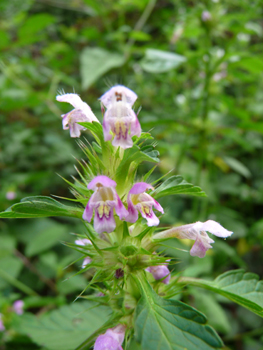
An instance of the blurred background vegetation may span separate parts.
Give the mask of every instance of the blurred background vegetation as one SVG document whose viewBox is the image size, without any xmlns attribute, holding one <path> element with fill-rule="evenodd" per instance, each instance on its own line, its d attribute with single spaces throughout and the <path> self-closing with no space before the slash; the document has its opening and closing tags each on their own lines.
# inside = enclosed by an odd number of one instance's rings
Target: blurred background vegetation
<svg viewBox="0 0 263 350">
<path fill-rule="evenodd" d="M 77 144 L 61 126 L 61 114 L 70 111 L 70 105 L 57 103 L 54 98 L 59 91 L 76 92 L 89 104 L 98 118 L 102 119 L 98 98 L 111 86 L 117 84 L 126 85 L 137 93 L 136 111 L 141 107 L 139 119 L 144 131 L 152 130 L 162 160 L 150 180 L 154 180 L 170 171 L 184 176 L 187 181 L 200 186 L 208 194 L 207 198 L 176 196 L 162 202 L 166 212 L 161 225 L 180 224 L 213 219 L 235 233 L 228 241 L 215 240 L 214 248 L 204 259 L 194 258 L 184 251 L 190 248 L 187 242 L 171 241 L 167 253 L 179 258 L 180 263 L 173 267 L 188 276 L 210 278 L 233 268 L 240 268 L 257 273 L 263 279 L 263 103 L 263 0 L 117 0 L 0 0 L 0 120 L 1 126 L 0 149 L 0 209 L 4 210 L 21 198 L 32 195 L 47 195 L 70 196 L 67 185 L 56 173 L 68 179 L 76 174 L 74 157 L 81 159 L 83 155 Z M 89 275 L 85 274 L 66 279 L 79 270 L 80 262 L 65 268 L 80 255 L 62 245 L 60 241 L 74 241 L 74 233 L 82 233 L 85 228 L 77 221 L 61 218 L 55 219 L 0 221 L 0 312 L 4 314 L 6 331 L 0 333 L 0 349 L 52 349 L 72 349 L 65 339 L 66 325 L 54 341 L 44 342 L 49 333 L 45 333 L 42 340 L 34 327 L 34 318 L 55 308 L 69 306 L 86 285 Z M 223 338 L 227 349 L 248 350 L 263 349 L 263 322 L 259 317 L 216 296 L 188 288 L 180 297 L 206 314 L 209 322 Z M 10 308 L 15 299 L 24 299 L 26 314 L 19 316 L 12 313 Z M 140 170 L 141 174 L 150 169 L 146 163 Z M 80 334 L 86 339 L 84 327 Z"/>
</svg>

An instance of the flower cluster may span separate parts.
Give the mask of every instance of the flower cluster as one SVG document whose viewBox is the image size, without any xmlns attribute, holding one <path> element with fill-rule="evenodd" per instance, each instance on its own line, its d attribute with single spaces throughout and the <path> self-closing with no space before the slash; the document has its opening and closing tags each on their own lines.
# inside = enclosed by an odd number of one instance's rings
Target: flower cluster
<svg viewBox="0 0 263 350">
<path fill-rule="evenodd" d="M 112 141 L 113 146 L 117 147 L 119 146 L 124 149 L 132 147 L 133 144 L 132 137 L 141 135 L 141 127 L 137 117 L 132 107 L 138 97 L 133 91 L 122 85 L 118 85 L 113 87 L 100 98 L 102 105 L 102 110 L 104 113 L 104 106 L 106 110 L 103 121 L 103 129 L 105 141 Z M 85 128 L 77 123 L 82 122 L 99 122 L 89 106 L 84 102 L 81 99 L 77 94 L 70 93 L 68 94 L 59 95 L 55 98 L 60 102 L 68 102 L 75 108 L 70 112 L 62 116 L 63 129 L 70 129 L 70 137 L 80 137 L 81 130 L 85 130 Z"/>
<path fill-rule="evenodd" d="M 117 183 L 105 175 L 101 175 L 94 178 L 87 186 L 89 189 L 94 191 L 87 204 L 82 218 L 90 223 L 94 212 L 94 228 L 96 232 L 100 234 L 104 232 L 108 233 L 113 232 L 116 227 L 116 223 L 113 216 L 114 209 L 120 220 L 125 220 L 132 223 L 136 222 L 138 218 L 138 211 L 140 211 L 142 216 L 147 220 L 148 226 L 155 226 L 159 224 L 159 220 L 154 213 L 152 208 L 153 206 L 159 211 L 163 213 L 163 210 L 159 203 L 152 198 L 149 194 L 145 193 L 146 190 L 154 188 L 150 185 L 143 182 L 136 183 L 128 193 L 128 210 L 126 209 L 116 191 Z"/>
<path fill-rule="evenodd" d="M 165 293 L 175 283 L 168 266 L 171 260 L 161 256 L 155 251 L 159 242 L 170 238 L 189 239 L 195 241 L 190 251 L 190 255 L 203 258 L 214 241 L 208 236 L 207 232 L 222 238 L 229 237 L 232 233 L 213 220 L 175 227 L 154 234 L 152 227 L 158 226 L 160 222 L 153 209 L 164 215 L 163 207 L 153 198 L 156 191 L 151 184 L 144 182 L 136 182 L 134 178 L 136 173 L 136 167 L 122 177 L 115 174 L 114 166 L 104 166 L 99 170 L 87 172 L 87 188 L 92 194 L 85 189 L 81 202 L 86 204 L 82 217 L 84 221 L 93 222 L 94 229 L 98 235 L 88 237 L 92 240 L 82 238 L 75 240 L 75 244 L 82 251 L 85 258 L 82 264 L 82 268 L 103 266 L 105 276 L 115 276 L 114 289 L 123 278 L 126 282 L 117 288 L 131 288 L 134 282 L 127 283 L 128 276 L 134 271 L 140 271 L 145 277 L 145 271 L 151 274 L 156 281 L 154 288 L 161 288 Z M 109 159 L 109 163 L 119 164 L 129 151 L 121 152 L 119 148 L 126 149 L 133 147 L 133 136 L 141 137 L 141 127 L 133 108 L 137 96 L 133 91 L 122 85 L 118 85 L 113 87 L 100 98 L 103 115 L 103 124 L 95 127 L 100 129 L 100 140 L 104 138 L 104 142 L 111 142 L 112 146 L 107 149 L 112 153 L 103 154 L 103 147 L 101 146 L 102 159 Z M 57 96 L 58 101 L 71 103 L 75 109 L 63 116 L 63 129 L 69 129 L 71 137 L 79 137 L 84 127 L 78 123 L 83 122 L 88 123 L 99 122 L 88 105 L 75 94 L 66 94 Z M 98 336 L 94 345 L 94 350 L 123 350 L 122 346 L 125 336 L 125 331 L 130 327 L 125 318 L 119 321 L 120 325 L 108 329 L 105 333 Z M 127 290 L 127 295 L 124 295 L 125 307 L 129 310 L 134 304 L 131 290 Z M 111 289 L 107 287 L 104 295 L 104 289 L 100 289 L 98 298 L 111 301 L 110 297 L 107 299 Z M 105 259 L 96 257 L 95 251 L 102 251 L 105 247 Z M 139 212 L 141 217 L 145 219 L 148 227 L 139 220 Z M 203 13 L 203 21 L 208 21 L 208 14 Z M 122 221 L 132 224 L 122 228 Z M 143 237 L 141 242 L 137 242 L 141 232 Z M 114 240 L 122 230 L 120 239 Z M 92 239 L 98 239 L 99 244 L 94 243 Z M 124 228 L 127 232 L 127 227 L 130 234 L 124 234 Z M 136 163 L 135 156 L 131 162 Z M 144 232 L 149 235 L 145 239 Z M 137 258 L 140 253 L 142 258 Z"/>
</svg>

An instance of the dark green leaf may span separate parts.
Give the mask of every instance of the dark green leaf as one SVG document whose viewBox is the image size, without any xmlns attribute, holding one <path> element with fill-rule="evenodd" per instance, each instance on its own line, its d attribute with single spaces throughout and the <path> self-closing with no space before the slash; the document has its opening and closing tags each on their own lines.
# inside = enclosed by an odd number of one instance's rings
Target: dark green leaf
<svg viewBox="0 0 263 350">
<path fill-rule="evenodd" d="M 27 197 L 21 200 L 21 202 L 13 205 L 5 211 L 0 213 L 0 218 L 29 218 L 42 217 L 65 216 L 81 218 L 83 213 L 83 209 L 79 207 L 75 206 L 76 207 L 65 205 L 50 197 L 42 196 L 36 196 L 34 197 Z"/>
<path fill-rule="evenodd" d="M 258 275 L 251 273 L 247 273 L 243 270 L 236 270 L 227 272 L 219 276 L 213 281 L 208 281 L 189 278 L 182 278 L 181 282 L 204 288 L 220 294 L 225 297 L 246 308 L 260 316 L 263 317 L 263 280 L 259 281 Z"/>
<path fill-rule="evenodd" d="M 186 182 L 183 178 L 183 177 L 179 175 L 176 175 L 171 177 L 165 181 L 158 187 L 155 190 L 152 194 L 152 196 L 156 199 L 157 199 L 164 196 L 175 194 L 186 194 L 204 197 L 206 196 L 205 192 L 199 187 Z"/>
<path fill-rule="evenodd" d="M 208 350 L 221 348 L 223 344 L 220 338 L 212 328 L 206 324 L 206 320 L 205 316 L 193 308 L 181 302 L 173 300 L 165 300 L 156 295 L 150 286 L 145 284 L 142 288 L 143 290 L 143 295 L 136 308 L 135 323 L 135 338 L 141 344 L 142 350 L 180 350 L 184 349 L 191 350 Z"/>
<path fill-rule="evenodd" d="M 101 306 L 97 306 L 94 309 L 95 303 L 91 302 L 76 302 L 68 306 L 64 306 L 45 315 L 39 318 L 31 314 L 25 314 L 21 316 L 18 331 L 29 336 L 35 343 L 48 349 L 57 350 L 71 350 L 78 346 L 82 342 L 100 327 L 109 318 L 110 310 L 109 308 Z"/>
</svg>

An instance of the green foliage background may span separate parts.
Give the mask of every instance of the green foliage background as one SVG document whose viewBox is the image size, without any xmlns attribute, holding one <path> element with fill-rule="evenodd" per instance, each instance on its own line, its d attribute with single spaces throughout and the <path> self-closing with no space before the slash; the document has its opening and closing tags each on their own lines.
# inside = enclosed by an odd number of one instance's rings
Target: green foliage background
<svg viewBox="0 0 263 350">
<path fill-rule="evenodd" d="M 263 233 L 263 52 L 262 1 L 232 0 L 205 1 L 147 0 L 99 0 L 40 0 L 36 1 L 2 0 L 0 4 L 0 95 L 0 118 L 1 126 L 0 149 L 0 209 L 4 210 L 22 198 L 34 195 L 69 196 L 67 185 L 56 173 L 67 179 L 76 174 L 74 167 L 75 159 L 84 157 L 74 139 L 70 139 L 68 132 L 62 130 L 60 115 L 70 110 L 69 105 L 56 103 L 55 98 L 58 91 L 77 92 L 90 105 L 97 117 L 101 119 L 100 106 L 97 100 L 114 83 L 126 85 L 137 93 L 136 109 L 143 108 L 138 116 L 144 131 L 151 130 L 158 142 L 157 147 L 161 155 L 161 162 L 149 180 L 153 181 L 169 171 L 182 175 L 191 183 L 201 186 L 209 197 L 203 198 L 176 196 L 161 201 L 166 213 L 162 220 L 162 225 L 181 224 L 210 219 L 216 220 L 235 234 L 226 241 L 216 240 L 213 250 L 204 259 L 194 258 L 184 251 L 191 247 L 172 240 L 167 251 L 182 261 L 173 267 L 187 277 L 214 278 L 227 270 L 241 267 L 263 277 L 262 259 Z M 69 279 L 79 268 L 80 262 L 64 268 L 80 255 L 62 245 L 60 241 L 74 241 L 73 233 L 83 233 L 83 227 L 72 218 L 44 219 L 38 220 L 0 220 L 0 311 L 8 310 L 14 300 L 21 298 L 25 300 L 27 312 L 21 325 L 21 318 L 11 313 L 7 323 L 10 330 L 2 337 L 3 349 L 58 349 L 57 344 L 36 342 L 47 337 L 45 330 L 36 335 L 32 330 L 32 314 L 44 314 L 45 320 L 66 310 L 69 320 L 75 306 L 71 303 L 87 284 L 88 275 L 78 275 Z M 207 315 L 208 321 L 221 335 L 228 349 L 258 350 L 263 348 L 263 323 L 261 318 L 238 306 L 226 302 L 224 298 L 188 287 L 179 297 Z M 55 321 L 52 331 L 59 335 L 60 348 L 71 350 L 67 341 L 62 343 L 68 325 Z M 89 327 L 82 324 L 73 337 L 81 341 L 78 336 Z M 210 11 L 211 19 L 205 22 L 201 20 L 203 11 Z M 16 192 L 16 198 L 10 201 L 5 196 L 10 191 Z M 140 170 L 142 174 L 150 169 L 145 164 Z M 48 311 L 61 306 L 59 310 Z"/>
</svg>

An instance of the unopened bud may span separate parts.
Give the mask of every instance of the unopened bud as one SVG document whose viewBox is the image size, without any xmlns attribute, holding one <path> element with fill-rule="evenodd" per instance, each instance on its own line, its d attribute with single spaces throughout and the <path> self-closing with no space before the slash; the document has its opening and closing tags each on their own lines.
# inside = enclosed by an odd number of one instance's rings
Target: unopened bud
<svg viewBox="0 0 263 350">
<path fill-rule="evenodd" d="M 99 335 L 95 342 L 94 346 L 94 350 L 123 350 L 122 346 L 121 346 L 124 340 L 125 334 L 125 326 L 121 325 L 116 326 L 116 327 L 108 329 L 105 333 L 106 334 Z"/>
<path fill-rule="evenodd" d="M 14 302 L 13 305 L 13 309 L 16 314 L 21 315 L 22 315 L 24 311 L 23 312 L 24 302 L 22 300 L 18 300 Z"/>
<path fill-rule="evenodd" d="M 167 284 L 169 283 L 170 279 L 170 272 L 167 266 L 165 265 L 159 265 L 157 266 L 152 266 L 147 268 L 146 271 L 150 272 L 153 276 L 155 280 L 159 280 L 165 277 L 166 277 L 163 281 L 162 279 L 162 283 Z"/>
</svg>

